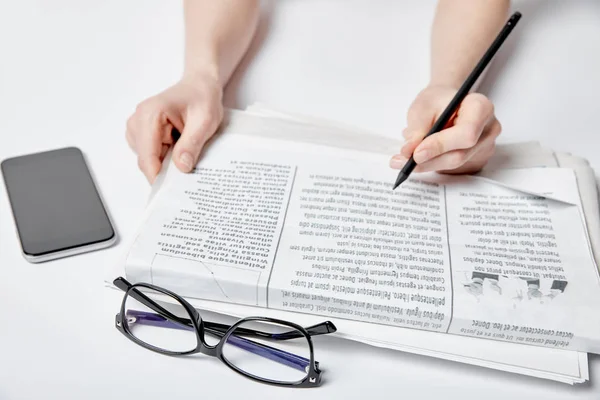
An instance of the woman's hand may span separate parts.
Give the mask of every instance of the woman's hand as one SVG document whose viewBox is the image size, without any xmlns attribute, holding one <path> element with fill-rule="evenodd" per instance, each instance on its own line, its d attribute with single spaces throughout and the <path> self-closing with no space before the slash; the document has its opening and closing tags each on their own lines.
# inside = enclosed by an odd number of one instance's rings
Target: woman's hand
<svg viewBox="0 0 600 400">
<path fill-rule="evenodd" d="M 419 93 L 409 109 L 407 119 L 408 126 L 403 133 L 406 141 L 399 154 L 392 157 L 390 164 L 391 168 L 401 169 L 412 154 L 417 165 L 415 172 L 437 171 L 447 173 L 471 173 L 479 171 L 487 162 L 493 154 L 495 149 L 495 140 L 501 132 L 501 126 L 494 114 L 493 104 L 483 94 L 473 93 L 466 96 L 460 106 L 455 116 L 444 130 L 423 139 L 437 119 L 450 102 L 457 90 L 451 87 L 441 86 L 429 86 Z"/>
<path fill-rule="evenodd" d="M 173 86 L 139 104 L 132 116 L 128 119 L 126 137 L 130 146 L 136 153 L 138 157 L 138 165 L 151 184 L 160 170 L 166 152 L 173 143 L 171 133 L 173 126 L 182 133 L 173 150 L 173 161 L 181 171 L 188 172 L 192 170 L 198 161 L 199 156 L 205 143 L 214 133 L 221 122 L 223 116 L 222 95 L 222 88 L 218 80 L 207 74 L 198 73 L 192 76 L 187 76 Z"/>
</svg>

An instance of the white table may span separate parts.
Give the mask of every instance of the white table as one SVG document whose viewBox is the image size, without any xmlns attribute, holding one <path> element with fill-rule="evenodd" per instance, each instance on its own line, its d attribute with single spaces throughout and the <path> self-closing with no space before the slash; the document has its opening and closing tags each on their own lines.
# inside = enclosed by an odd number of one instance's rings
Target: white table
<svg viewBox="0 0 600 400">
<path fill-rule="evenodd" d="M 123 242 L 111 249 L 40 265 L 29 264 L 21 257 L 4 189 L 0 203 L 0 399 L 55 399 L 188 398 L 192 399 L 300 397 L 323 398 L 375 398 L 598 399 L 600 379 L 600 357 L 591 357 L 591 384 L 574 387 L 327 338 L 316 340 L 318 358 L 326 370 L 327 383 L 322 388 L 310 391 L 281 389 L 253 383 L 206 356 L 177 359 L 155 354 L 129 342 L 112 325 L 122 296 L 103 287 L 104 268 L 117 261 L 124 249 Z M 180 2 L 157 1 L 7 0 L 0 2 L 0 158 L 70 145 L 79 146 L 87 156 L 122 238 L 132 233 L 149 190 L 124 139 L 125 120 L 138 102 L 175 81 L 180 72 L 183 46 Z M 261 29 L 256 45 L 226 93 L 227 105 L 242 107 L 257 100 L 290 111 L 335 119 L 389 135 L 400 134 L 409 102 L 427 80 L 429 28 L 434 1 L 378 1 L 290 0 L 278 3 Z M 491 93 L 504 128 L 503 140 L 539 140 L 548 145 L 584 156 L 600 171 L 596 120 L 600 106 L 600 6 L 597 1 L 529 1 L 520 8 L 524 15 L 518 33 L 506 48 L 513 48 L 510 60 L 503 54 L 489 74 L 495 78 Z"/>
</svg>

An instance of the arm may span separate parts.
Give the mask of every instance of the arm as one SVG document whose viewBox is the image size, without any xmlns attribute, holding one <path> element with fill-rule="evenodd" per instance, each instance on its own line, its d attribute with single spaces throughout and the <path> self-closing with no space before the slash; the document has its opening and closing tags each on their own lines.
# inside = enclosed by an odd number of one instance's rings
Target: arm
<svg viewBox="0 0 600 400">
<path fill-rule="evenodd" d="M 181 171 L 188 172 L 194 168 L 205 143 L 213 135 L 221 121 L 223 115 L 222 98 L 223 89 L 246 51 L 253 37 L 259 17 L 259 0 L 185 0 L 184 5 L 185 31 L 185 58 L 183 78 L 173 86 L 139 104 L 127 123 L 127 140 L 130 146 L 138 155 L 138 165 L 151 183 L 159 172 L 165 154 L 173 143 L 171 132 L 173 127 L 182 133 L 173 150 L 173 161 Z"/>
<path fill-rule="evenodd" d="M 184 0 L 185 28 L 185 75 L 192 76 L 198 72 L 203 73 L 208 73 L 224 87 L 246 51 L 254 34 L 258 20 L 259 0 Z"/>
<path fill-rule="evenodd" d="M 431 57 L 431 85 L 449 86 L 458 89 L 503 27 L 507 20 L 510 0 L 489 0 L 483 1 L 461 0 L 439 0 L 432 28 Z"/>
<path fill-rule="evenodd" d="M 393 157 L 390 164 L 394 168 L 402 168 L 407 159 L 413 154 L 418 165 L 416 172 L 437 171 L 456 173 L 467 173 L 474 172 L 482 168 L 494 152 L 496 139 L 502 129 L 494 114 L 494 107 L 486 97 L 477 93 L 470 93 L 463 101 L 454 120 L 448 128 L 423 140 L 424 137 L 502 28 L 508 16 L 510 0 L 489 0 L 483 1 L 461 0 L 439 0 L 432 28 L 430 83 L 416 98 L 409 109 L 407 119 L 407 127 L 403 133 L 407 141 L 399 154 Z"/>
</svg>

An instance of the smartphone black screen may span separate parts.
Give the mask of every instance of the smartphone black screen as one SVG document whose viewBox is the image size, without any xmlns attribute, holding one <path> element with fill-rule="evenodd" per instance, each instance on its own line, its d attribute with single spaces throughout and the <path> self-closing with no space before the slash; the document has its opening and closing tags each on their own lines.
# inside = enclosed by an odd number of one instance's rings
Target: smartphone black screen
<svg viewBox="0 0 600 400">
<path fill-rule="evenodd" d="M 115 233 L 81 151 L 76 148 L 70 147 L 61 149 L 12 158 L 3 161 L 1 167 L 11 206 L 24 254 L 33 257 L 107 241 L 113 238 Z"/>
</svg>

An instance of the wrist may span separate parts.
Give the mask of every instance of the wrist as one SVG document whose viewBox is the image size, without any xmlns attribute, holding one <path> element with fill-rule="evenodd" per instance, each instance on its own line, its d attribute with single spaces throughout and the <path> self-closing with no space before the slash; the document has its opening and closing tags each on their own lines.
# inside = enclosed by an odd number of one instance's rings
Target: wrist
<svg viewBox="0 0 600 400">
<path fill-rule="evenodd" d="M 215 85 L 218 85 L 222 89 L 224 85 L 220 77 L 218 65 L 216 62 L 205 61 L 201 62 L 191 62 L 186 62 L 183 74 L 182 80 L 196 82 L 200 81 L 204 82 L 208 81 Z"/>
<path fill-rule="evenodd" d="M 463 84 L 457 80 L 447 79 L 433 79 L 428 83 L 427 87 L 430 88 L 438 88 L 451 89 L 457 91 L 460 87 Z"/>
</svg>

